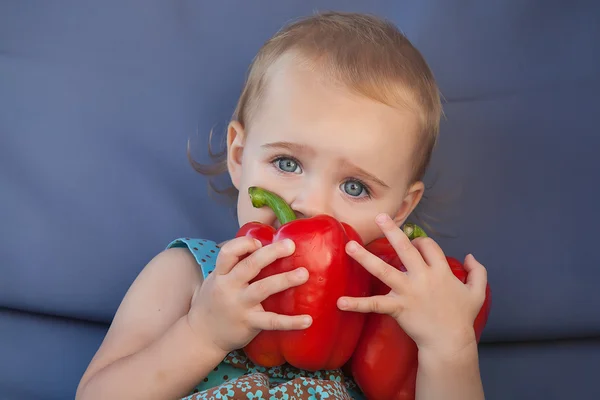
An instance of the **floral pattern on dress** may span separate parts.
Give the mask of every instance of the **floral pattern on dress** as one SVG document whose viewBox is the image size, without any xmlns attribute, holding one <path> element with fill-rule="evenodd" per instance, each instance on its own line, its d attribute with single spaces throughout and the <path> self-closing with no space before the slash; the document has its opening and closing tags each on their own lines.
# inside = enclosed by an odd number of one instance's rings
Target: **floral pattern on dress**
<svg viewBox="0 0 600 400">
<path fill-rule="evenodd" d="M 216 387 L 192 394 L 181 400 L 228 400 L 237 399 L 260 400 L 332 400 L 336 399 L 345 400 L 352 400 L 349 390 L 356 390 L 356 384 L 350 379 L 346 378 L 340 370 L 316 371 L 307 371 L 298 369 L 287 364 L 278 367 L 266 368 L 254 365 L 245 355 L 242 351 L 234 351 L 225 358 L 224 362 L 238 368 L 247 370 L 246 374 L 234 379 L 229 380 Z"/>
</svg>

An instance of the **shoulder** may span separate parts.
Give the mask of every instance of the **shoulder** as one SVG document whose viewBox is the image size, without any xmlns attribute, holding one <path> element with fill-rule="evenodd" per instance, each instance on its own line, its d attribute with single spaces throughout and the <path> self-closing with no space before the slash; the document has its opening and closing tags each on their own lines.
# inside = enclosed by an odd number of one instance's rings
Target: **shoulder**
<svg viewBox="0 0 600 400">
<path fill-rule="evenodd" d="M 145 268 L 166 269 L 174 270 L 189 269 L 198 270 L 198 265 L 192 253 L 187 249 L 180 247 L 171 247 L 165 249 L 153 257 Z"/>
<path fill-rule="evenodd" d="M 166 246 L 166 248 L 152 258 L 141 271 L 133 283 L 130 290 L 135 291 L 142 290 L 151 293 L 160 288 L 166 288 L 170 287 L 179 288 L 182 292 L 192 294 L 196 286 L 202 282 L 214 268 L 219 250 L 219 246 L 214 242 L 204 239 L 180 238 L 174 240 Z"/>
<path fill-rule="evenodd" d="M 181 238 L 173 240 L 167 247 L 167 251 L 178 249 L 188 253 L 195 261 L 196 264 L 202 272 L 203 277 L 205 277 L 214 270 L 220 247 L 217 243 L 210 240 L 204 239 L 191 238 L 187 237 L 188 238 Z"/>
<path fill-rule="evenodd" d="M 176 287 L 185 292 L 193 293 L 195 286 L 203 281 L 203 275 L 192 253 L 185 248 L 168 248 L 155 255 L 145 266 L 141 271 L 133 283 L 129 291 L 136 291 L 142 287 L 149 289 L 149 292 L 154 292 L 156 289 L 171 286 Z"/>
<path fill-rule="evenodd" d="M 131 315 L 144 316 L 150 321 L 157 310 L 161 311 L 157 320 L 168 319 L 168 315 L 180 316 L 188 312 L 190 301 L 197 287 L 203 283 L 204 279 L 202 271 L 193 254 L 185 247 L 167 247 L 151 259 L 138 274 L 125 295 L 115 317 L 115 321 L 121 321 L 123 315 L 127 315 L 127 320 L 132 319 Z"/>
</svg>

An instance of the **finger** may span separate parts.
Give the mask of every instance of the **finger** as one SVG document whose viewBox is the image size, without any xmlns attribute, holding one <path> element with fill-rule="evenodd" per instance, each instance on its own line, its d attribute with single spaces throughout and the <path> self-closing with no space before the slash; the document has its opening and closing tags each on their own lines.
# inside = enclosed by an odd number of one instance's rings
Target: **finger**
<svg viewBox="0 0 600 400">
<path fill-rule="evenodd" d="M 286 257 L 292 254 L 295 250 L 295 245 L 293 241 L 289 239 L 285 239 L 285 240 L 273 243 L 263 247 L 242 260 L 234 267 L 232 271 L 235 280 L 241 283 L 247 283 L 258 275 L 262 269 L 280 258 Z"/>
<path fill-rule="evenodd" d="M 432 239 L 428 237 L 424 237 L 422 238 L 417 238 L 412 241 L 413 246 L 418 250 L 426 264 L 430 266 L 437 266 L 442 265 L 447 266 L 447 261 L 444 253 L 441 247 Z"/>
<path fill-rule="evenodd" d="M 408 272 L 417 270 L 425 266 L 426 264 L 418 250 L 413 245 L 406 234 L 400 229 L 395 224 L 387 214 L 381 214 L 377 216 L 376 221 L 382 231 L 396 252 Z"/>
<path fill-rule="evenodd" d="M 244 292 L 243 296 L 248 304 L 253 305 L 260 303 L 273 294 L 283 291 L 289 288 L 303 284 L 308 280 L 308 271 L 304 268 L 299 268 L 295 270 L 267 277 L 251 284 Z"/>
<path fill-rule="evenodd" d="M 308 328 L 312 323 L 312 318 L 308 315 L 290 316 L 261 311 L 252 313 L 249 318 L 249 323 L 254 329 L 265 330 L 295 330 Z"/>
<path fill-rule="evenodd" d="M 390 265 L 361 246 L 355 241 L 350 241 L 346 246 L 346 251 L 348 255 L 354 259 L 366 269 L 370 273 L 396 292 L 401 292 L 406 282 L 406 278 L 403 272 L 402 272 Z"/>
<path fill-rule="evenodd" d="M 232 239 L 228 242 L 220 249 L 215 268 L 215 273 L 222 275 L 229 273 L 234 266 L 239 263 L 240 260 L 249 253 L 251 253 L 262 247 L 262 242 L 247 236 Z"/>
<path fill-rule="evenodd" d="M 396 317 L 399 313 L 401 309 L 401 306 L 398 298 L 391 297 L 386 295 L 377 295 L 379 296 L 363 297 L 364 298 L 356 297 L 342 297 L 337 301 L 338 307 L 342 310 L 363 313 L 370 313 L 387 314 Z"/>
<path fill-rule="evenodd" d="M 465 259 L 464 263 L 464 267 L 467 272 L 467 278 L 466 285 L 473 289 L 479 293 L 485 293 L 487 282 L 487 271 L 485 267 L 475 259 L 473 255 L 469 254 Z"/>
</svg>

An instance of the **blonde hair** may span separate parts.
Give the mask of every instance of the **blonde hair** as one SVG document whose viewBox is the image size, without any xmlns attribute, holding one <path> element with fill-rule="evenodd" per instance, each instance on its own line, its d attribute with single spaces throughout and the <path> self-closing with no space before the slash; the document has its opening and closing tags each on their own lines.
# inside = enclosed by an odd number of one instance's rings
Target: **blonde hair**
<svg viewBox="0 0 600 400">
<path fill-rule="evenodd" d="M 248 75 L 232 118 L 247 128 L 258 106 L 268 84 L 269 68 L 283 55 L 293 52 L 318 65 L 331 77 L 357 93 L 389 105 L 407 107 L 417 113 L 421 121 L 419 146 L 416 150 L 413 181 L 421 180 L 429 164 L 432 152 L 437 140 L 442 109 L 439 93 L 434 77 L 422 55 L 398 29 L 393 23 L 374 16 L 354 13 L 326 12 L 306 17 L 284 27 L 263 45 L 249 67 Z M 209 155 L 216 162 L 211 165 L 203 165 L 192 159 L 188 142 L 188 157 L 195 170 L 206 176 L 214 176 L 227 172 L 227 159 L 226 149 L 214 153 L 212 145 L 213 131 L 209 137 Z M 236 197 L 238 192 L 232 187 L 219 190 L 210 179 L 208 183 L 214 192 Z"/>
</svg>

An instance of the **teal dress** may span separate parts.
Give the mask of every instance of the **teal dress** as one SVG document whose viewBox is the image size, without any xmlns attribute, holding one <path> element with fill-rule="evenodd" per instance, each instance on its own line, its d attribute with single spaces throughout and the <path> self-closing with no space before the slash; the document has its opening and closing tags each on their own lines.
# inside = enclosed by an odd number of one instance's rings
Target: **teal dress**
<svg viewBox="0 0 600 400">
<path fill-rule="evenodd" d="M 297 369 L 288 365 L 270 368 L 266 368 L 254 365 L 245 355 L 242 351 L 234 351 L 227 356 L 203 381 L 199 383 L 185 400 L 208 399 L 228 400 L 235 399 L 364 399 L 355 383 L 339 370 L 311 372 Z M 185 248 L 191 252 L 199 266 L 205 279 L 214 270 L 219 248 L 215 242 L 203 239 L 185 238 L 179 238 L 170 243 L 166 248 Z"/>
</svg>

